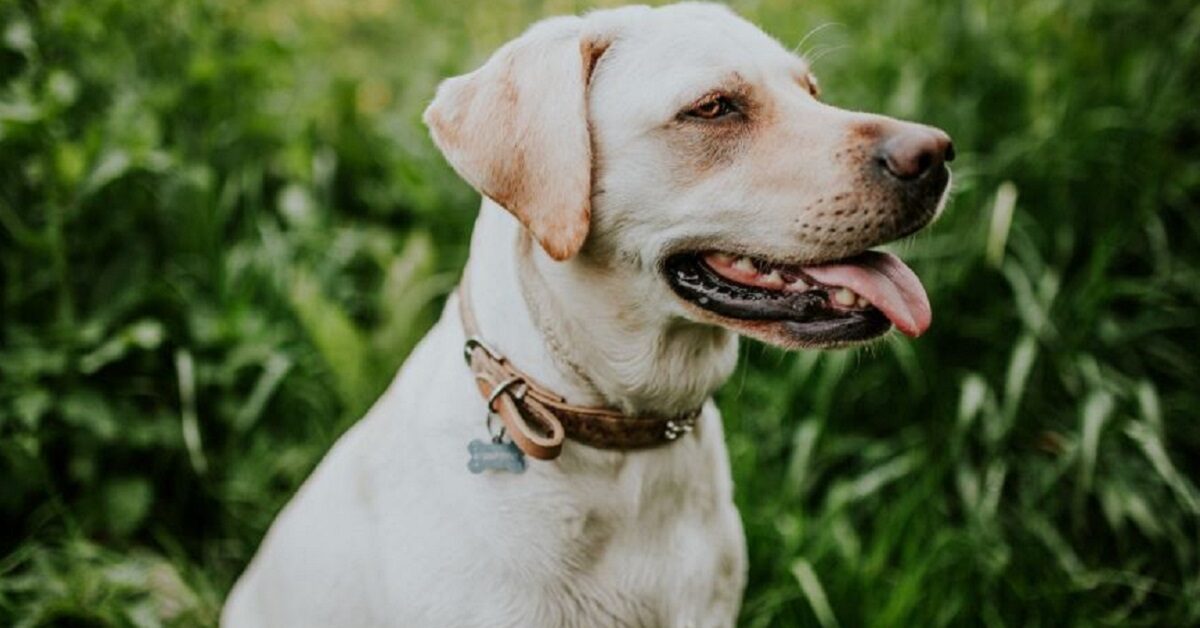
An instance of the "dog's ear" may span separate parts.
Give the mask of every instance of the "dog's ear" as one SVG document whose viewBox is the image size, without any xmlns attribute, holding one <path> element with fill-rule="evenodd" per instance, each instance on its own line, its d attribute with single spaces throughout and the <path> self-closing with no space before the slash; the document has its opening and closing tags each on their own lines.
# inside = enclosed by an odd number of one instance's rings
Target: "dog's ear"
<svg viewBox="0 0 1200 628">
<path fill-rule="evenodd" d="M 592 153 L 587 117 L 586 92 L 591 73 L 609 43 L 598 35 L 585 33 L 582 18 L 555 18 L 537 24 L 520 37 L 499 49 L 482 67 L 468 74 L 443 81 L 423 117 L 436 144 L 457 172 L 476 189 L 513 213 L 554 260 L 571 258 L 581 249 L 588 232 L 591 211 Z"/>
</svg>

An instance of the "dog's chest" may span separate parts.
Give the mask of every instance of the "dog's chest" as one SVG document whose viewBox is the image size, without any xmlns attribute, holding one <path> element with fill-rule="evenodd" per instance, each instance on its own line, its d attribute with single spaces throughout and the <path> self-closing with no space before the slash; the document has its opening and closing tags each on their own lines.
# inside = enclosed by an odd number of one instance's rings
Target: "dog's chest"
<svg viewBox="0 0 1200 628">
<path fill-rule="evenodd" d="M 545 582 L 552 594 L 534 594 L 530 603 L 541 606 L 540 615 L 552 617 L 544 625 L 706 626 L 726 624 L 729 619 L 721 591 L 741 591 L 741 533 L 727 524 L 727 518 L 707 504 L 682 504 L 675 500 L 650 506 L 640 518 L 618 509 L 595 508 L 562 518 L 557 551 L 545 555 L 540 562 L 548 577 Z"/>
<path fill-rule="evenodd" d="M 428 621 L 442 625 L 545 626 L 725 626 L 733 623 L 744 580 L 745 553 L 739 520 L 728 491 L 728 480 L 719 476 L 720 465 L 695 464 L 704 456 L 694 456 L 685 467 L 660 469 L 651 475 L 645 470 L 631 467 L 611 476 L 593 477 L 578 473 L 539 473 L 533 469 L 524 476 L 482 479 L 468 497 L 454 505 L 451 519 L 473 521 L 471 529 L 446 544 L 438 540 L 449 538 L 431 522 L 427 545 L 408 544 L 409 552 L 430 553 L 427 564 L 442 566 L 420 575 L 429 597 L 414 601 Z"/>
<path fill-rule="evenodd" d="M 585 523 L 582 536 L 563 545 L 574 546 L 546 570 L 557 575 L 544 581 L 547 587 L 543 592 L 525 593 L 529 601 L 528 625 L 712 626 L 729 625 L 733 604 L 723 592 L 742 591 L 739 577 L 742 560 L 736 536 L 701 522 L 674 521 L 651 531 L 626 529 L 608 538 L 602 529 L 590 534 Z"/>
</svg>

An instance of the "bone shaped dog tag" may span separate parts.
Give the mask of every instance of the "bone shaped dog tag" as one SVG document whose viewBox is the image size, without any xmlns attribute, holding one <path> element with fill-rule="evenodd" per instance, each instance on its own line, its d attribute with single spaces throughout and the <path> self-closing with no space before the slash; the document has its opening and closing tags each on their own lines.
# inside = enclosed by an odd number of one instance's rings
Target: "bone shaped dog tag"
<svg viewBox="0 0 1200 628">
<path fill-rule="evenodd" d="M 526 468 L 526 464 L 523 452 L 512 442 L 491 442 L 475 439 L 470 442 L 468 446 L 470 457 L 467 467 L 471 473 L 478 474 L 486 470 L 506 471 L 518 474 L 523 473 Z"/>
</svg>

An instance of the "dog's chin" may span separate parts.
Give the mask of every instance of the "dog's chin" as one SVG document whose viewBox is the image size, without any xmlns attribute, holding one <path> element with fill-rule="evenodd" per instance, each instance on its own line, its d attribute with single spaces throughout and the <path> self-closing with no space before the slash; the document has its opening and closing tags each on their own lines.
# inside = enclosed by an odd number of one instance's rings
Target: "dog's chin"
<svg viewBox="0 0 1200 628">
<path fill-rule="evenodd" d="M 850 258 L 806 266 L 774 263 L 758 259 L 711 251 L 693 251 L 671 254 L 662 261 L 661 270 L 672 291 L 684 303 L 689 315 L 697 321 L 722 326 L 742 335 L 788 349 L 849 347 L 878 339 L 895 326 L 913 338 L 926 330 L 930 320 L 929 304 L 916 276 L 894 256 L 869 250 Z"/>
</svg>

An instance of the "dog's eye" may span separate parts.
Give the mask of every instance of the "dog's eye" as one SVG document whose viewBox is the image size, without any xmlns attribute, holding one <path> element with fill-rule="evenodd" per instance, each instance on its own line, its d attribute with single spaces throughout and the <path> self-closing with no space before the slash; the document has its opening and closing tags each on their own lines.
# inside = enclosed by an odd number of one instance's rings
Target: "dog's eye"
<svg viewBox="0 0 1200 628">
<path fill-rule="evenodd" d="M 712 95 L 702 100 L 683 113 L 687 116 L 706 120 L 714 120 L 738 112 L 738 108 L 732 100 L 725 96 L 721 95 Z"/>
</svg>

